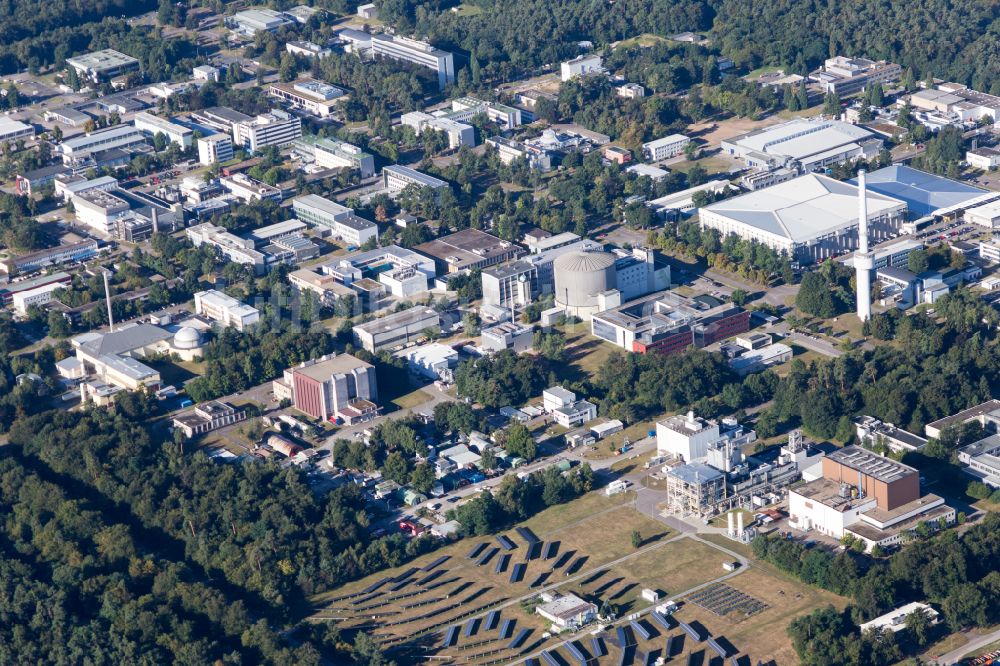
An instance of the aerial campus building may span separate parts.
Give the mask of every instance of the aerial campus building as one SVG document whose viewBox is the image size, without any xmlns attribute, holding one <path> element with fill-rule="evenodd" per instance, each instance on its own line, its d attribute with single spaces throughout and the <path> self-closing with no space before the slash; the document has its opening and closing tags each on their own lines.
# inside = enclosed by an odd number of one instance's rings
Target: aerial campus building
<svg viewBox="0 0 1000 666">
<path fill-rule="evenodd" d="M 369 178 L 375 175 L 374 156 L 349 143 L 334 139 L 309 135 L 302 137 L 294 143 L 296 152 L 311 157 L 315 166 L 325 169 L 346 168 L 357 170 L 363 178 Z"/>
<path fill-rule="evenodd" d="M 317 419 L 342 422 L 349 425 L 374 418 L 378 413 L 378 392 L 375 369 L 372 365 L 347 354 L 325 356 L 295 366 L 284 371 L 282 379 L 273 381 L 275 399 L 289 399 L 296 409 Z"/>
<path fill-rule="evenodd" d="M 333 115 L 337 106 L 345 100 L 346 91 L 335 86 L 313 79 L 306 79 L 295 82 L 271 84 L 268 94 L 286 102 L 293 108 L 300 109 L 314 116 L 321 118 L 327 118 Z"/>
<path fill-rule="evenodd" d="M 761 129 L 723 141 L 721 145 L 722 151 L 743 160 L 751 168 L 766 170 L 784 167 L 806 173 L 820 170 L 834 164 L 860 158 L 868 159 L 877 155 L 883 146 L 883 141 L 867 129 L 839 121 L 798 119 L 778 125 Z"/>
<path fill-rule="evenodd" d="M 452 53 L 438 49 L 427 43 L 398 36 L 392 36 L 384 34 L 371 35 L 371 47 L 375 56 L 410 62 L 435 71 L 438 77 L 439 88 L 443 89 L 449 84 L 454 83 L 455 79 L 454 58 Z"/>
<path fill-rule="evenodd" d="M 908 215 L 911 219 L 928 216 L 971 206 L 991 195 L 995 197 L 999 195 L 966 183 L 943 177 L 903 165 L 893 165 L 868 173 L 866 177 L 867 190 L 906 202 Z M 846 182 L 857 185 L 859 180 L 855 178 Z"/>
<path fill-rule="evenodd" d="M 692 345 L 699 348 L 738 334 L 744 333 L 750 329 L 750 313 L 739 306 L 720 301 L 711 296 L 685 297 L 674 292 L 664 291 L 591 315 L 591 331 L 593 335 L 621 347 L 629 352 L 644 353 L 654 352 L 669 354 L 682 351 Z"/>
<path fill-rule="evenodd" d="M 868 550 L 877 545 L 883 548 L 901 543 L 904 533 L 914 530 L 921 523 L 953 522 L 956 514 L 954 509 L 946 505 L 941 497 L 931 494 L 921 495 L 918 470 L 891 459 L 882 457 L 857 446 L 849 446 L 829 453 L 822 461 L 822 477 L 789 490 L 789 505 L 790 523 L 799 529 L 812 530 L 839 539 L 848 534 L 862 541 Z"/>
<path fill-rule="evenodd" d="M 375 223 L 357 216 L 352 209 L 318 195 L 308 194 L 294 198 L 292 208 L 299 219 L 314 226 L 329 230 L 333 237 L 339 239 L 354 248 L 358 247 L 377 237 L 378 229 Z"/>
<path fill-rule="evenodd" d="M 141 66 L 137 59 L 112 49 L 107 49 L 65 59 L 67 65 L 73 68 L 80 77 L 96 83 L 107 80 L 125 73 L 138 70 Z"/>
<path fill-rule="evenodd" d="M 858 187 L 822 175 L 807 174 L 792 180 L 716 203 L 699 210 L 702 227 L 717 229 L 723 236 L 734 234 L 749 240 L 755 240 L 779 252 L 784 252 L 798 261 L 820 261 L 858 248 Z M 871 239 L 877 242 L 887 239 L 901 228 L 906 216 L 906 203 L 869 190 L 866 195 L 866 208 Z"/>
<path fill-rule="evenodd" d="M 842 56 L 836 56 L 826 60 L 822 69 L 810 74 L 811 79 L 818 82 L 827 93 L 834 93 L 842 97 L 861 92 L 869 86 L 900 80 L 903 68 L 897 64 L 884 61 L 874 61 L 863 58 L 853 58 Z"/>
<path fill-rule="evenodd" d="M 56 368 L 60 376 L 67 380 L 80 380 L 81 397 L 84 402 L 91 400 L 101 405 L 111 402 L 115 394 L 123 390 L 142 390 L 155 391 L 160 388 L 161 378 L 159 372 L 139 360 L 151 355 L 177 355 L 187 361 L 201 356 L 202 340 L 197 330 L 188 326 L 182 326 L 173 331 L 149 324 L 129 324 L 107 333 L 90 332 L 72 338 L 71 343 L 76 355 L 57 362 Z"/>
</svg>

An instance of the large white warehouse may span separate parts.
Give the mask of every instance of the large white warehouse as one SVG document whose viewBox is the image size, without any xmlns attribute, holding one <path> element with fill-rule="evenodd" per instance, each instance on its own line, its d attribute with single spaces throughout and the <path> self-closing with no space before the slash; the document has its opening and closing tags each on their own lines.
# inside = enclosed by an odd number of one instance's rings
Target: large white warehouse
<svg viewBox="0 0 1000 666">
<path fill-rule="evenodd" d="M 794 167 L 803 172 L 812 172 L 843 161 L 861 158 L 870 158 L 878 154 L 883 145 L 883 141 L 867 129 L 839 121 L 825 120 L 796 119 L 782 124 L 761 129 L 721 142 L 722 151 L 742 159 L 748 166 L 758 169 L 783 166 Z"/>
<path fill-rule="evenodd" d="M 702 227 L 717 229 L 724 236 L 731 234 L 757 241 L 801 261 L 817 261 L 858 249 L 858 187 L 819 174 L 808 174 L 783 183 L 716 203 L 698 210 Z M 906 217 L 907 205 L 902 201 L 868 190 L 866 199 L 870 229 L 869 238 L 876 243 L 886 239 L 900 228 Z"/>
</svg>

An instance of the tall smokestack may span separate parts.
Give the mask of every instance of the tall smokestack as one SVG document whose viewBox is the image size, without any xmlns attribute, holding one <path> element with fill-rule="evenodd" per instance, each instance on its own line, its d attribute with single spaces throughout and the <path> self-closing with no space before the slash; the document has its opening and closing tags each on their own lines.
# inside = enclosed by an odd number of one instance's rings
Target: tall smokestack
<svg viewBox="0 0 1000 666">
<path fill-rule="evenodd" d="M 158 209 L 154 206 L 151 207 L 152 230 L 154 234 L 159 232 L 158 215 Z"/>
<path fill-rule="evenodd" d="M 866 194 L 866 170 L 860 170 L 858 177 L 858 228 L 859 246 L 854 258 L 856 273 L 857 316 L 863 323 L 871 317 L 871 272 L 873 268 L 873 258 L 869 251 L 867 199 Z"/>
<path fill-rule="evenodd" d="M 727 533 L 731 536 L 735 536 L 734 527 L 734 514 L 730 511 L 727 515 Z"/>
<path fill-rule="evenodd" d="M 106 270 L 103 271 L 103 278 L 106 295 L 106 301 L 109 324 L 109 332 L 114 332 L 114 328 L 111 296 L 109 287 L 108 276 L 109 272 Z"/>
<path fill-rule="evenodd" d="M 741 510 L 737 515 L 737 537 L 742 538 L 744 534 L 744 515 Z"/>
</svg>

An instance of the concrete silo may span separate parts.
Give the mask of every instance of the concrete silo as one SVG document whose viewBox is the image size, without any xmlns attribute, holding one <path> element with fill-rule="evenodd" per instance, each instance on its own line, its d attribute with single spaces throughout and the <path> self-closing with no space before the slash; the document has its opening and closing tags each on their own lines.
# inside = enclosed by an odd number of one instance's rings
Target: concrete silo
<svg viewBox="0 0 1000 666">
<path fill-rule="evenodd" d="M 567 313 L 586 320 L 601 309 L 599 294 L 617 289 L 615 258 L 612 254 L 599 251 L 572 251 L 557 257 L 553 263 L 554 271 L 555 303 Z"/>
</svg>

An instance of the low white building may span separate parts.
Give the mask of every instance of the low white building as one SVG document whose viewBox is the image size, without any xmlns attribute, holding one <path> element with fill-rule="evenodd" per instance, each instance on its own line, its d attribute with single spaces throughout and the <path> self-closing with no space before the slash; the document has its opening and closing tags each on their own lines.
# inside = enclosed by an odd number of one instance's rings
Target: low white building
<svg viewBox="0 0 1000 666">
<path fill-rule="evenodd" d="M 577 400 L 575 393 L 560 386 L 556 386 L 543 391 L 543 405 L 545 410 L 550 413 L 557 424 L 567 428 L 580 425 L 596 418 L 597 414 L 597 406 L 585 400 Z"/>
<path fill-rule="evenodd" d="M 983 147 L 970 150 L 966 152 L 966 162 L 971 166 L 987 171 L 1000 165 L 1000 150 L 990 147 Z"/>
<path fill-rule="evenodd" d="M 643 153 L 645 158 L 649 161 L 657 161 L 667 159 L 684 153 L 686 147 L 691 141 L 689 137 L 681 134 L 674 134 L 643 144 Z"/>
<path fill-rule="evenodd" d="M 206 290 L 208 291 L 197 292 L 194 296 L 196 313 L 218 322 L 224 327 L 231 326 L 242 332 L 259 321 L 260 313 L 256 308 L 242 303 L 238 300 L 216 290 Z"/>
<path fill-rule="evenodd" d="M 134 116 L 134 124 L 137 129 L 153 137 L 159 134 L 164 135 L 170 142 L 185 148 L 192 146 L 193 130 L 166 119 L 147 112 L 140 112 Z"/>
<path fill-rule="evenodd" d="M 581 627 L 591 622 L 596 618 L 598 609 L 595 604 L 587 602 L 574 594 L 570 593 L 557 596 L 549 601 L 536 607 L 536 613 L 552 623 L 559 631 Z"/>
<path fill-rule="evenodd" d="M 12 302 L 15 312 L 22 316 L 26 315 L 29 307 L 34 306 L 40 306 L 50 302 L 53 298 L 52 294 L 56 289 L 65 288 L 65 285 L 58 283 L 52 283 L 31 289 L 13 293 Z"/>
<path fill-rule="evenodd" d="M 893 632 L 898 632 L 906 627 L 906 620 L 908 616 L 918 611 L 924 613 L 931 625 L 939 622 L 939 613 L 928 604 L 920 602 L 911 602 L 874 619 L 860 625 L 861 634 L 874 629 L 886 629 Z"/>
<path fill-rule="evenodd" d="M 1000 228 L 1000 201 L 994 201 L 977 207 L 966 209 L 964 213 L 964 220 L 968 223 L 975 224 L 988 229 L 996 229 Z"/>
<path fill-rule="evenodd" d="M 432 380 L 442 380 L 451 381 L 452 371 L 458 364 L 458 352 L 449 346 L 438 343 L 430 343 L 405 351 L 405 357 L 410 371 L 416 374 Z"/>
<path fill-rule="evenodd" d="M 565 62 L 561 62 L 561 80 L 564 82 L 579 76 L 583 76 L 603 72 L 603 61 L 600 55 L 592 54 L 586 54 Z"/>
<path fill-rule="evenodd" d="M 193 68 L 192 73 L 192 78 L 195 80 L 199 80 L 216 82 L 220 82 L 220 71 L 218 68 L 208 65 L 201 65 Z"/>
<path fill-rule="evenodd" d="M 787 345 L 780 343 L 777 343 L 749 351 L 729 361 L 730 367 L 741 377 L 754 373 L 761 372 L 770 367 L 784 363 L 791 360 L 793 356 L 793 350 Z"/>
</svg>

